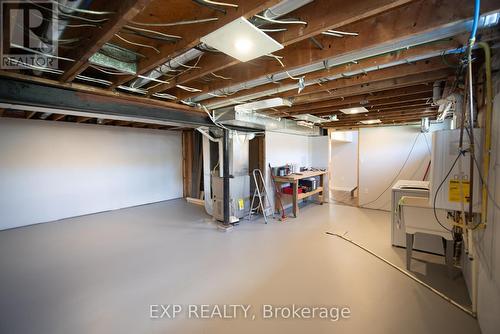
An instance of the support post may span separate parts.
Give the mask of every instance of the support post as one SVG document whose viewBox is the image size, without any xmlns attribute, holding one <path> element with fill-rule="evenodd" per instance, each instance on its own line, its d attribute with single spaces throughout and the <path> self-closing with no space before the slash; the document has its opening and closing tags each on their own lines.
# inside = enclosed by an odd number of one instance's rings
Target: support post
<svg viewBox="0 0 500 334">
<path fill-rule="evenodd" d="M 230 188 L 229 184 L 230 180 L 229 169 L 229 131 L 224 128 L 223 131 L 223 211 L 224 219 L 223 223 L 227 226 L 230 225 L 230 207 L 229 203 L 230 199 Z"/>
</svg>

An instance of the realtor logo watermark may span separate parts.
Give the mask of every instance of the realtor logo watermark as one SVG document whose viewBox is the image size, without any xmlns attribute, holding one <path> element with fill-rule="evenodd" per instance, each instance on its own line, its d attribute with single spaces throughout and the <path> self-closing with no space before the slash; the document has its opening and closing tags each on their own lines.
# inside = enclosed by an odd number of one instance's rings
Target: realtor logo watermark
<svg viewBox="0 0 500 334">
<path fill-rule="evenodd" d="M 27 69 L 25 68 L 40 69 L 49 68 L 54 69 L 58 68 L 57 54 L 58 50 L 57 41 L 59 37 L 58 16 L 58 6 L 56 1 L 37 0 L 29 1 L 23 1 L 1 0 L 0 15 L 3 23 L 0 26 L 0 35 L 2 40 L 0 52 L 1 60 L 0 68 L 5 69 Z"/>
</svg>

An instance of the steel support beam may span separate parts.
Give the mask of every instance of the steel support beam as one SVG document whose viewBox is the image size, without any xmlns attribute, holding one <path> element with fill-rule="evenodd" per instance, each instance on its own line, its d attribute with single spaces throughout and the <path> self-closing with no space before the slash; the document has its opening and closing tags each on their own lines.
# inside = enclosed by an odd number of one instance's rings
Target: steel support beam
<svg viewBox="0 0 500 334">
<path fill-rule="evenodd" d="M 139 118 L 147 120 L 162 121 L 198 126 L 209 126 L 213 124 L 204 114 L 183 110 L 178 110 L 171 108 L 139 102 L 125 100 L 108 96 L 97 95 L 89 93 L 73 91 L 73 90 L 56 87 L 50 87 L 24 81 L 0 77 L 0 103 L 24 105 L 90 113 Z"/>
</svg>

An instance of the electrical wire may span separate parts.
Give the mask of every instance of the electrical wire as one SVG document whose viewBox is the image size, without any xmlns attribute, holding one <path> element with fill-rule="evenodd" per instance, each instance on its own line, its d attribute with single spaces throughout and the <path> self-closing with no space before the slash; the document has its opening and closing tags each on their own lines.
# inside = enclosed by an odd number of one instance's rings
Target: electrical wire
<svg viewBox="0 0 500 334">
<path fill-rule="evenodd" d="M 110 15 L 115 14 L 115 12 L 99 11 L 95 11 L 77 8 L 68 6 L 61 3 L 57 1 L 50 1 L 51 3 L 56 4 L 60 7 L 69 9 L 72 11 L 79 12 L 84 14 L 97 15 Z"/>
<path fill-rule="evenodd" d="M 202 92 L 202 90 L 195 88 L 190 87 L 178 84 L 176 84 L 176 87 L 189 92 Z"/>
<path fill-rule="evenodd" d="M 92 64 L 88 66 L 91 67 L 106 74 L 115 75 L 133 75 L 133 73 L 125 72 L 115 71 L 111 71 L 107 69 L 104 69 L 100 67 L 93 64 Z"/>
<path fill-rule="evenodd" d="M 213 72 L 211 72 L 211 76 L 212 75 L 217 78 L 219 78 L 225 80 L 231 80 L 231 78 L 226 77 L 216 74 Z"/>
<path fill-rule="evenodd" d="M 144 47 L 152 49 L 158 54 L 160 54 L 160 50 L 150 45 L 147 45 L 130 41 L 126 39 L 119 35 L 120 34 L 115 33 L 115 36 L 119 38 L 121 40 L 127 43 L 132 45 Z"/>
<path fill-rule="evenodd" d="M 365 206 L 375 202 L 382 197 L 383 194 L 392 187 L 397 178 L 401 173 L 408 162 L 417 142 L 417 141 L 421 134 L 421 132 L 419 132 L 415 138 L 415 139 L 409 152 L 403 164 L 396 175 L 385 189 L 378 197 L 371 201 L 366 203 L 360 204 L 358 205 L 361 206 Z"/>
<path fill-rule="evenodd" d="M 88 23 L 84 24 L 65 24 L 57 25 L 65 28 L 70 27 L 68 28 L 88 27 L 100 27 L 102 26 L 97 24 L 91 23 Z M 58 21 L 68 21 L 68 19 L 62 19 L 56 18 L 55 20 L 53 19 L 48 19 L 44 17 L 37 14 L 36 11 L 34 11 L 30 14 L 38 18 L 42 19 L 44 21 L 52 23 L 58 23 Z"/>
<path fill-rule="evenodd" d="M 157 31 L 149 29 L 134 27 L 129 25 L 125 25 L 124 27 L 125 29 L 129 29 L 138 32 L 143 32 L 148 33 L 159 36 L 164 37 L 168 40 L 173 40 L 171 39 L 178 40 L 183 38 L 180 36 L 167 34 Z M 149 36 L 144 36 L 147 37 Z"/>
<path fill-rule="evenodd" d="M 70 58 L 63 57 L 49 54 L 29 48 L 13 43 L 10 43 L 11 48 L 12 47 L 21 49 L 27 51 L 35 53 L 33 54 L 38 54 L 46 57 L 51 58 L 73 62 L 75 62 L 75 60 Z"/>
<path fill-rule="evenodd" d="M 35 65 L 28 64 L 13 58 L 8 57 L 7 59 L 27 68 L 36 70 L 49 73 L 56 74 L 61 74 L 64 72 L 61 70 L 53 69 L 44 67 L 40 67 Z"/>
<path fill-rule="evenodd" d="M 278 24 L 300 24 L 307 25 L 307 22 L 298 20 L 290 19 L 292 20 L 277 20 L 269 18 L 265 16 L 259 15 L 255 15 L 255 17 L 268 22 Z"/>
<path fill-rule="evenodd" d="M 236 4 L 220 2 L 209 0 L 200 0 L 208 4 L 210 4 L 218 6 L 224 6 L 229 7 L 238 8 L 238 5 Z"/>
<path fill-rule="evenodd" d="M 358 33 L 352 32 L 348 32 L 333 30 L 330 29 L 326 31 L 328 32 L 340 35 L 354 36 L 358 36 L 360 34 Z"/>
<path fill-rule="evenodd" d="M 33 1 L 29 0 L 27 0 L 30 4 L 34 5 L 34 6 L 44 10 L 49 11 L 54 14 L 74 19 L 79 20 L 96 23 L 100 23 L 105 22 L 109 20 L 108 18 L 100 19 L 91 19 L 79 16 L 72 15 L 68 14 L 62 14 L 55 11 L 49 8 L 43 6 Z"/>
<path fill-rule="evenodd" d="M 184 25 L 195 24 L 200 23 L 204 23 L 209 22 L 216 21 L 220 18 L 214 17 L 216 18 L 210 18 L 195 20 L 190 20 L 182 21 L 167 23 L 146 23 L 134 21 L 129 21 L 130 24 L 132 24 L 140 26 L 161 27 L 166 27 Z"/>
<path fill-rule="evenodd" d="M 458 161 L 460 157 L 465 152 L 460 152 L 455 159 L 446 175 L 441 182 L 436 190 L 434 194 L 433 203 L 433 213 L 437 223 L 443 228 L 451 233 L 452 231 L 441 223 L 437 215 L 436 205 L 437 197 L 438 194 L 445 181 L 446 181 Z"/>
<path fill-rule="evenodd" d="M 150 77 L 141 75 L 137 75 L 137 77 L 148 80 L 156 82 L 163 84 L 169 84 L 169 82 L 167 81 L 162 80 L 155 78 Z"/>
<path fill-rule="evenodd" d="M 286 28 L 278 28 L 272 29 L 258 28 L 263 32 L 267 32 L 271 33 L 276 32 L 283 32 L 289 30 Z"/>
<path fill-rule="evenodd" d="M 321 32 L 322 35 L 326 35 L 331 36 L 342 38 L 344 37 L 343 35 L 334 33 L 327 31 L 323 32 Z"/>
</svg>

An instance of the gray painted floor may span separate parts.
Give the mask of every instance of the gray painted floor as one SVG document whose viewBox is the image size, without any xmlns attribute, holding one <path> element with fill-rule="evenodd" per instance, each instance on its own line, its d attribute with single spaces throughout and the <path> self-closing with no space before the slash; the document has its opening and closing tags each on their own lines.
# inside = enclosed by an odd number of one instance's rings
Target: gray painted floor
<svg viewBox="0 0 500 334">
<path fill-rule="evenodd" d="M 200 207 L 177 200 L 0 232 L 0 333 L 44 334 L 111 333 L 292 333 L 479 333 L 477 321 L 377 259 L 340 239 L 326 235 L 325 231 L 348 232 L 348 236 L 403 267 L 404 250 L 391 248 L 389 241 L 389 213 L 328 204 L 321 206 L 309 205 L 302 209 L 299 218 L 265 225 L 259 222 L 242 224 L 230 233 L 219 232 Z M 187 319 L 182 315 L 175 319 L 149 319 L 149 304 L 215 304 L 251 304 L 257 320 L 245 319 L 201 320 Z M 352 318 L 338 321 L 293 319 L 261 320 L 260 309 L 262 304 L 314 306 L 349 306 Z M 467 303 L 466 292 L 461 278 L 451 281 L 446 278 L 441 257 L 416 253 L 413 268 L 418 276 Z"/>
</svg>

